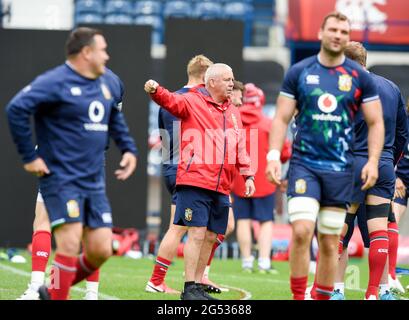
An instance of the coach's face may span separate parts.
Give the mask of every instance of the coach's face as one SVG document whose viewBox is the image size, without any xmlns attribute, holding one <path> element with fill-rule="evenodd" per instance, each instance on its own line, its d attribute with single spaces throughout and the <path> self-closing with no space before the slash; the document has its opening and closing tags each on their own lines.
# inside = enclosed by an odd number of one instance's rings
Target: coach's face
<svg viewBox="0 0 409 320">
<path fill-rule="evenodd" d="M 234 79 L 233 72 L 228 68 L 222 69 L 218 76 L 211 80 L 213 82 L 212 84 L 214 88 L 215 94 L 218 98 L 219 101 L 223 101 L 231 97 L 233 90 L 234 85 L 233 81 Z"/>
<path fill-rule="evenodd" d="M 334 17 L 329 17 L 326 23 L 319 33 L 319 38 L 321 41 L 321 46 L 328 54 L 333 55 L 338 55 L 342 53 L 345 49 L 350 39 L 350 26 L 348 21 L 343 21 L 338 19 Z"/>
<path fill-rule="evenodd" d="M 94 38 L 94 42 L 90 47 L 90 60 L 89 58 L 91 68 L 93 73 L 98 76 L 99 76 L 105 73 L 105 66 L 108 60 L 109 60 L 109 56 L 106 50 L 107 50 L 107 44 L 104 37 L 101 35 L 95 35 Z"/>
</svg>

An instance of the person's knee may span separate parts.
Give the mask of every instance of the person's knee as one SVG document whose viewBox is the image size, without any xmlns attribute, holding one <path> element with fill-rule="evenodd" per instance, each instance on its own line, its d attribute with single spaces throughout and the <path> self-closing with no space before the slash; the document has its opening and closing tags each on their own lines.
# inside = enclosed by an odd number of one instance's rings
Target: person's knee
<svg viewBox="0 0 409 320">
<path fill-rule="evenodd" d="M 205 240 L 206 236 L 206 228 L 204 227 L 190 227 L 188 231 L 188 242 L 190 238 L 191 241 L 202 243 Z"/>
<path fill-rule="evenodd" d="M 319 213 L 319 217 L 317 227 L 319 233 L 326 235 L 335 235 L 339 236 L 341 233 L 344 226 L 346 215 L 346 210 L 337 210 L 328 208 L 326 209 L 322 209 Z"/>
<path fill-rule="evenodd" d="M 310 226 L 305 224 L 300 223 L 296 223 L 294 224 L 293 225 L 293 239 L 294 243 L 298 246 L 307 246 L 311 245 L 309 240 L 313 233 L 313 230 L 311 230 Z"/>
<path fill-rule="evenodd" d="M 109 259 L 112 255 L 113 254 L 112 245 L 111 245 L 106 244 L 102 245 L 91 247 L 87 250 L 86 255 L 89 260 L 93 262 L 97 266 L 101 265 L 104 262 Z"/>
</svg>

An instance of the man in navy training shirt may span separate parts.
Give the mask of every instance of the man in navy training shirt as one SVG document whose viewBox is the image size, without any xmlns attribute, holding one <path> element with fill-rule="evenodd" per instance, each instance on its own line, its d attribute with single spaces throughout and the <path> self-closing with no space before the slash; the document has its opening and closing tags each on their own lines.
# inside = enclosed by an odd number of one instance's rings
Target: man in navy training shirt
<svg viewBox="0 0 409 320">
<path fill-rule="evenodd" d="M 101 266 L 112 254 L 112 218 L 110 205 L 106 195 L 104 171 L 104 154 L 111 136 L 122 153 L 120 168 L 114 172 L 119 180 L 125 180 L 134 172 L 137 160 L 137 150 L 121 112 L 121 105 L 114 97 L 122 97 L 123 85 L 120 79 L 104 66 L 109 58 L 106 41 L 99 30 L 87 28 L 78 28 L 71 32 L 66 43 L 67 62 L 37 77 L 33 82 L 18 93 L 7 106 L 7 113 L 11 134 L 24 163 L 25 170 L 38 176 L 40 188 L 50 220 L 57 247 L 53 265 L 51 288 L 39 287 L 40 299 L 67 299 L 70 287 L 82 280 Z M 37 150 L 31 140 L 30 115 L 34 115 Z M 86 254 L 77 257 L 83 240 Z"/>
<path fill-rule="evenodd" d="M 268 162 L 266 173 L 270 181 L 280 185 L 281 171 L 280 154 L 290 120 L 297 109 L 296 123 L 297 129 L 293 144 L 293 153 L 289 168 L 288 195 L 288 208 L 289 218 L 292 225 L 292 246 L 290 252 L 290 282 L 294 299 L 304 300 L 308 278 L 309 262 L 309 248 L 317 220 L 318 240 L 320 253 L 316 277 L 316 299 L 328 300 L 332 294 L 338 255 L 337 246 L 346 216 L 346 206 L 351 200 L 353 177 L 353 156 L 352 152 L 353 134 L 353 118 L 361 106 L 368 128 L 368 161 L 363 167 L 361 176 L 364 190 L 368 189 L 374 185 L 378 176 L 378 163 L 384 140 L 384 126 L 382 116 L 382 109 L 376 86 L 371 76 L 357 63 L 345 57 L 344 51 L 349 41 L 351 27 L 347 17 L 339 12 L 332 12 L 325 17 L 319 32 L 321 47 L 318 55 L 307 58 L 292 66 L 287 73 L 277 103 L 277 109 L 270 134 L 270 150 L 267 156 Z"/>
<path fill-rule="evenodd" d="M 348 253 L 346 249 L 353 232 L 355 218 L 357 215 L 365 248 L 369 248 L 368 260 L 369 264 L 369 280 L 365 299 L 378 299 L 378 288 L 380 288 L 379 299 L 384 300 L 395 300 L 388 285 L 387 272 L 383 272 L 385 267 L 388 271 L 387 257 L 391 254 L 388 259 L 392 260 L 397 248 L 397 229 L 395 217 L 391 209 L 391 202 L 394 196 L 395 186 L 395 176 L 394 167 L 401 154 L 408 137 L 408 131 L 405 107 L 400 90 L 393 82 L 373 73 L 369 73 L 377 85 L 380 98 L 382 103 L 385 132 L 385 140 L 379 163 L 379 177 L 375 185 L 367 190 L 361 190 L 362 183 L 360 179 L 360 172 L 368 157 L 367 138 L 368 134 L 367 127 L 361 112 L 358 112 L 355 118 L 354 164 L 355 177 L 354 181 L 352 201 L 347 214 L 343 231 L 341 235 L 339 249 L 340 258 L 333 295 L 330 300 L 345 300 L 343 281 L 348 259 Z M 350 42 L 345 51 L 345 56 L 359 63 L 365 68 L 367 55 L 366 50 L 360 42 Z M 363 210 L 357 210 L 361 205 Z"/>
</svg>

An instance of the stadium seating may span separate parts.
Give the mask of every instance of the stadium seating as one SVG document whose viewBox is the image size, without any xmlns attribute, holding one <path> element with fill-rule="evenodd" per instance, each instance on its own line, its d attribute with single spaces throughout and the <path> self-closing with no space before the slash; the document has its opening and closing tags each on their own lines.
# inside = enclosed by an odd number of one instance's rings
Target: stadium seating
<svg viewBox="0 0 409 320">
<path fill-rule="evenodd" d="M 167 2 L 166 1 L 163 13 L 164 17 L 166 18 L 170 17 L 175 18 L 186 18 L 191 17 L 193 12 L 192 8 L 191 3 L 187 1 L 177 0 L 171 0 Z"/>
<path fill-rule="evenodd" d="M 80 13 L 82 14 L 78 14 L 75 16 L 75 20 L 77 24 L 97 24 L 102 23 L 104 22 L 104 18 L 101 14 L 95 13 Z"/>
<path fill-rule="evenodd" d="M 102 14 L 104 13 L 104 9 L 103 2 L 98 0 L 78 0 L 76 3 L 75 10 L 76 14 L 82 14 L 86 13 L 97 14 Z"/>
<path fill-rule="evenodd" d="M 159 1 L 145 0 L 141 0 L 143 1 L 137 1 L 135 4 L 133 12 L 135 16 L 144 15 L 155 15 L 160 16 L 162 13 L 162 3 Z"/>
<path fill-rule="evenodd" d="M 162 43 L 163 27 L 163 21 L 161 17 L 160 16 L 150 15 L 140 15 L 135 18 L 134 23 L 137 25 L 148 25 L 152 26 L 153 31 L 152 36 L 152 43 L 153 43 L 157 44 Z"/>
<path fill-rule="evenodd" d="M 128 25 L 133 24 L 133 18 L 131 15 L 125 14 L 115 13 L 111 13 L 113 14 L 108 14 L 105 16 L 105 20 L 104 20 L 106 24 L 117 24 Z"/>
<path fill-rule="evenodd" d="M 206 2 L 200 2 L 196 4 L 194 12 L 194 16 L 200 19 L 218 19 L 223 18 L 223 8 L 221 4 L 216 2 L 204 1 Z"/>
<path fill-rule="evenodd" d="M 132 4 L 130 1 L 122 0 L 107 0 L 105 6 L 105 13 L 108 14 L 130 14 L 132 11 Z"/>
</svg>

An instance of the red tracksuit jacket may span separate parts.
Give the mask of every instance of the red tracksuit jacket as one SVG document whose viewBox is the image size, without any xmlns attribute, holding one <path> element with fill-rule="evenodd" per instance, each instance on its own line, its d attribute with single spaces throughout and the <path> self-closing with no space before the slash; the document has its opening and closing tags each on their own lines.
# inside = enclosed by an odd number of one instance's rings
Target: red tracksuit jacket
<svg viewBox="0 0 409 320">
<path fill-rule="evenodd" d="M 262 112 L 262 108 L 258 108 L 250 104 L 246 104 L 238 108 L 240 112 L 243 125 L 247 132 L 246 136 L 247 138 L 247 150 L 251 158 L 251 163 L 254 167 L 256 163 L 258 168 L 252 168 L 255 173 L 255 186 L 256 190 L 253 197 L 263 197 L 271 194 L 275 192 L 276 186 L 267 180 L 265 173 L 267 162 L 266 157 L 269 150 L 269 134 L 272 124 L 272 120 L 266 117 Z M 245 182 L 243 178 L 237 175 L 234 181 L 232 192 L 239 197 L 244 197 L 245 189 Z M 258 152 L 255 154 L 254 152 L 250 152 L 250 146 L 251 142 L 249 138 L 251 129 L 258 129 Z M 286 141 L 281 152 L 281 162 L 286 162 L 291 156 L 291 146 L 288 140 Z"/>
<path fill-rule="evenodd" d="M 236 107 L 227 100 L 221 105 L 213 100 L 203 85 L 192 88 L 188 93 L 182 95 L 172 93 L 159 85 L 155 94 L 151 94 L 152 99 L 159 105 L 181 120 L 180 140 L 180 156 L 177 173 L 176 184 L 194 186 L 222 193 L 227 195 L 231 193 L 231 188 L 237 167 L 240 173 L 246 177 L 252 175 L 250 168 L 250 159 L 247 154 L 244 132 L 239 112 Z"/>
</svg>

